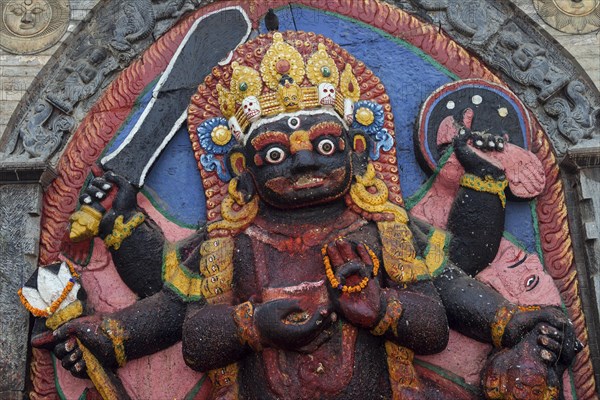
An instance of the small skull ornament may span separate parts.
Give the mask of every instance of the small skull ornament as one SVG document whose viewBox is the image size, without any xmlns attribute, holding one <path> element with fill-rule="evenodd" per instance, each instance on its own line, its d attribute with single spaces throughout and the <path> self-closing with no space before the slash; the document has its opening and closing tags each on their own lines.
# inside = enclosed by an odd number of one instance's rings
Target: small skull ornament
<svg viewBox="0 0 600 400">
<path fill-rule="evenodd" d="M 238 122 L 236 117 L 231 117 L 228 121 L 228 125 L 230 130 L 233 134 L 236 139 L 236 140 L 240 141 L 243 135 L 242 130 Z"/>
<path fill-rule="evenodd" d="M 349 100 L 348 98 L 344 100 L 344 119 L 348 125 L 351 125 L 354 119 L 354 103 L 350 98 Z"/>
<path fill-rule="evenodd" d="M 260 118 L 261 114 L 261 110 L 259 100 L 254 96 L 249 96 L 244 99 L 242 103 L 243 111 L 249 122 L 254 122 Z"/>
<path fill-rule="evenodd" d="M 335 105 L 335 101 L 336 91 L 334 86 L 330 83 L 321 83 L 318 87 L 319 102 L 322 106 L 331 107 Z"/>
</svg>

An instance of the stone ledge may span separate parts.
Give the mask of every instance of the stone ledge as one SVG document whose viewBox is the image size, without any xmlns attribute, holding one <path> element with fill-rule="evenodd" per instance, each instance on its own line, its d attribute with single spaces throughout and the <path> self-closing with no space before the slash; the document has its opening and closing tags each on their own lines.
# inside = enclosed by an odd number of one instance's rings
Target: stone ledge
<svg viewBox="0 0 600 400">
<path fill-rule="evenodd" d="M 54 168 L 47 163 L 42 161 L 33 162 L 17 161 L 0 161 L 0 185 L 7 184 L 40 183 L 44 189 L 56 178 L 57 174 Z"/>
</svg>

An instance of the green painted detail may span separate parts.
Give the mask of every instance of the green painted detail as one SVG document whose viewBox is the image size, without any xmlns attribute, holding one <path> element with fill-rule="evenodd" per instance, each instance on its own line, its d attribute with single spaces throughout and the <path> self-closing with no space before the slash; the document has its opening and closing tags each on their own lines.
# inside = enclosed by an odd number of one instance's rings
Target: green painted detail
<svg viewBox="0 0 600 400">
<path fill-rule="evenodd" d="M 572 398 L 574 400 L 578 400 L 578 397 L 575 388 L 575 380 L 573 371 L 572 367 L 569 367 L 568 370 L 570 386 Z"/>
<path fill-rule="evenodd" d="M 57 391 L 57 395 L 58 395 L 60 400 L 67 400 L 65 395 L 60 386 L 58 379 L 56 363 L 56 358 L 54 354 L 50 353 L 51 354 L 54 377 L 55 387 Z"/>
<path fill-rule="evenodd" d="M 89 264 L 90 261 L 92 256 L 95 243 L 95 240 L 91 239 L 90 241 L 89 248 L 87 251 L 87 257 L 83 260 L 81 260 L 75 259 L 69 256 L 66 252 L 62 252 L 61 254 L 70 261 L 80 266 L 85 267 Z"/>
<path fill-rule="evenodd" d="M 168 282 L 164 282 L 164 287 L 166 287 L 172 292 L 178 296 L 182 301 L 187 302 L 194 302 L 199 301 L 203 299 L 203 296 L 199 295 L 187 295 L 183 293 L 172 284 L 171 283 L 167 281 Z"/>
<path fill-rule="evenodd" d="M 537 200 L 535 199 L 529 202 L 533 221 L 533 226 L 535 237 L 535 241 L 536 249 L 539 258 L 545 270 L 545 263 L 541 243 L 539 227 L 539 222 L 537 212 Z"/>
<path fill-rule="evenodd" d="M 108 150 L 112 147 L 112 143 L 118 138 L 123 129 L 129 122 L 137 111 L 140 109 L 141 105 L 139 101 L 142 98 L 151 90 L 152 90 L 162 75 L 161 73 L 143 89 L 136 99 L 134 104 L 128 116 L 122 123 L 119 128 L 104 148 L 98 159 L 99 160 L 103 158 Z"/>
<path fill-rule="evenodd" d="M 422 50 L 415 46 L 384 31 L 378 28 L 372 26 L 364 22 L 356 20 L 356 19 L 333 12 L 320 9 L 304 5 L 294 4 L 294 8 L 301 8 L 312 9 L 323 13 L 329 15 L 360 25 L 375 32 L 400 45 L 405 47 L 430 64 L 436 69 L 453 80 L 455 81 L 460 79 L 459 77 L 450 71 Z M 275 9 L 277 10 L 287 9 L 290 5 L 286 5 Z"/>
<path fill-rule="evenodd" d="M 79 400 L 85 400 L 87 399 L 87 395 L 89 391 L 87 387 L 78 399 Z"/>
<path fill-rule="evenodd" d="M 245 82 L 241 82 L 239 85 L 239 90 L 243 92 L 245 92 L 248 88 L 248 84 Z"/>
<path fill-rule="evenodd" d="M 435 365 L 426 362 L 420 359 L 414 358 L 414 363 L 430 370 L 441 376 L 446 379 L 458 385 L 472 393 L 477 395 L 481 395 L 480 390 L 476 387 L 465 382 L 463 378 L 447 370 Z"/>
<path fill-rule="evenodd" d="M 162 205 L 160 201 L 156 199 L 152 193 L 148 188 L 144 187 L 140 191 L 150 202 L 157 211 L 161 213 L 166 219 L 178 226 L 183 228 L 190 229 L 194 229 L 194 230 L 198 229 L 198 225 L 188 224 L 180 221 L 169 213 Z"/>
<path fill-rule="evenodd" d="M 443 154 L 439 161 L 437 166 L 432 176 L 420 187 L 418 191 L 411 196 L 405 200 L 405 208 L 409 211 L 424 198 L 427 193 L 433 185 L 442 168 L 451 156 L 453 152 L 453 146 L 449 146 Z"/>
<path fill-rule="evenodd" d="M 520 249 L 524 251 L 528 251 L 527 250 L 523 244 L 513 235 L 509 232 L 508 231 L 504 231 L 503 234 L 504 239 L 505 239 L 511 243 L 516 246 Z"/>
<path fill-rule="evenodd" d="M 193 400 L 202 388 L 206 380 L 206 375 L 203 375 L 199 381 L 196 384 L 188 393 L 184 398 L 184 400 Z"/>
<path fill-rule="evenodd" d="M 192 302 L 201 300 L 204 297 L 200 295 L 189 295 L 182 293 L 179 289 L 166 279 L 166 258 L 168 253 L 175 250 L 177 254 L 177 259 L 180 260 L 180 256 L 179 249 L 175 245 L 169 244 L 165 244 L 163 251 L 163 255 L 161 271 L 161 277 L 163 282 L 163 286 L 168 288 L 185 302 Z M 191 271 L 185 267 L 179 268 L 184 274 L 187 278 L 200 280 L 204 277 L 200 273 L 196 273 Z"/>
<path fill-rule="evenodd" d="M 325 77 L 330 77 L 331 75 L 331 71 L 327 66 L 323 66 L 321 69 L 322 76 Z"/>
</svg>

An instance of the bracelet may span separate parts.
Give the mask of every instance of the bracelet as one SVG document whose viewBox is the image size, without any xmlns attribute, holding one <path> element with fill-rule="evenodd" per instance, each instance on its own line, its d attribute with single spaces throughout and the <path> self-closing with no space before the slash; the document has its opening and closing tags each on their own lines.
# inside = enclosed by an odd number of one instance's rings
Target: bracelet
<svg viewBox="0 0 600 400">
<path fill-rule="evenodd" d="M 123 215 L 119 215 L 116 219 L 114 225 L 113 230 L 110 234 L 105 237 L 104 241 L 107 247 L 111 247 L 118 251 L 123 241 L 127 238 L 132 234 L 134 229 L 144 222 L 145 218 L 144 213 L 138 212 L 131 217 L 127 223 L 124 223 L 124 219 Z"/>
<path fill-rule="evenodd" d="M 494 320 L 491 326 L 492 342 L 495 347 L 500 348 L 502 347 L 502 340 L 506 327 L 514 315 L 518 312 L 527 312 L 540 310 L 540 306 L 533 305 L 531 306 L 518 306 L 511 304 L 500 307 L 495 314 Z"/>
<path fill-rule="evenodd" d="M 460 186 L 481 192 L 485 192 L 497 195 L 500 199 L 503 208 L 505 208 L 506 202 L 506 195 L 504 191 L 508 184 L 508 180 L 495 180 L 488 174 L 484 179 L 472 174 L 464 174 L 460 180 Z"/>
<path fill-rule="evenodd" d="M 123 367 L 127 361 L 125 350 L 124 342 L 128 337 L 125 330 L 118 320 L 108 318 L 103 320 L 101 325 L 101 329 L 109 338 L 112 342 L 116 360 L 119 367 Z"/>
<path fill-rule="evenodd" d="M 387 302 L 386 311 L 384 315 L 377 325 L 371 330 L 371 333 L 376 336 L 383 336 L 391 326 L 392 331 L 396 337 L 398 336 L 397 327 L 398 321 L 403 313 L 403 309 L 402 305 L 398 299 L 394 297 L 388 297 Z"/>
<path fill-rule="evenodd" d="M 235 307 L 233 317 L 238 330 L 238 336 L 241 343 L 246 344 L 255 351 L 261 351 L 262 349 L 260 342 L 259 336 L 253 321 L 254 307 L 251 302 L 248 301 Z"/>
</svg>

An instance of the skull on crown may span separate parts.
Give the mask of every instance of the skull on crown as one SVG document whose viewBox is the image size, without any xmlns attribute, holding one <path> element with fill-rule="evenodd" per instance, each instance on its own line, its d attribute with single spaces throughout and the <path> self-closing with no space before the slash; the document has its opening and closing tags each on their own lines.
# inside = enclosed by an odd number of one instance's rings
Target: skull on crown
<svg viewBox="0 0 600 400">
<path fill-rule="evenodd" d="M 253 96 L 249 96 L 244 99 L 242 103 L 243 111 L 247 118 L 250 123 L 254 122 L 260 118 L 261 114 L 261 109 L 259 101 L 257 97 Z"/>
<path fill-rule="evenodd" d="M 319 102 L 321 106 L 331 107 L 335 105 L 335 101 L 336 91 L 334 85 L 330 83 L 324 82 L 326 83 L 322 83 L 318 86 L 318 90 Z"/>
</svg>

